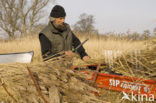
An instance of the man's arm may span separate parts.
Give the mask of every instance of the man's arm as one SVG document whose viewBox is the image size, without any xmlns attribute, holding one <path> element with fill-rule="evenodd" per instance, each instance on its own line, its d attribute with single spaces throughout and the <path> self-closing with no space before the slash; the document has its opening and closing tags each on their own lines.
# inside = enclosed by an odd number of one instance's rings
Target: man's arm
<svg viewBox="0 0 156 103">
<path fill-rule="evenodd" d="M 39 34 L 39 38 L 41 46 L 42 56 L 51 50 L 51 44 L 48 38 L 41 33 Z"/>
<path fill-rule="evenodd" d="M 72 33 L 72 45 L 75 49 L 79 44 L 81 44 L 80 40 L 76 37 L 74 33 Z M 80 49 L 79 47 L 77 51 L 81 58 L 81 60 L 84 56 L 88 56 L 88 55 L 85 51 L 84 47 L 82 46 L 80 46 Z"/>
</svg>

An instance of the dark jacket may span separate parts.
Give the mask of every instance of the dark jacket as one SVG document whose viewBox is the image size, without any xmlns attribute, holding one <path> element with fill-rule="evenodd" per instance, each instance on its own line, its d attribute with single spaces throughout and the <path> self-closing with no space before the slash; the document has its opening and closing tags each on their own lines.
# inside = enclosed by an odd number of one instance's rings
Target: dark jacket
<svg viewBox="0 0 156 103">
<path fill-rule="evenodd" d="M 65 31 L 61 32 L 55 28 L 55 27 L 52 22 L 49 22 L 48 26 L 47 26 L 41 31 L 39 35 L 39 39 L 41 44 L 42 55 L 47 54 L 48 52 L 53 55 L 54 54 L 59 53 L 57 52 L 63 51 L 72 50 L 72 47 L 76 48 L 81 42 L 80 41 L 74 34 L 71 30 L 68 24 L 66 24 L 67 28 Z M 81 58 L 84 58 L 82 57 L 87 56 L 87 54 L 84 49 L 82 45 L 77 51 Z"/>
</svg>

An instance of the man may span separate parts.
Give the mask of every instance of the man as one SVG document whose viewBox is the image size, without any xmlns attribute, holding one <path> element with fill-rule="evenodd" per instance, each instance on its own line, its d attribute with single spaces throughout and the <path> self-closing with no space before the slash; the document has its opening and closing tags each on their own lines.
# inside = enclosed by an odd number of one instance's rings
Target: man
<svg viewBox="0 0 156 103">
<path fill-rule="evenodd" d="M 57 6 L 54 6 L 50 14 L 50 20 L 48 24 L 39 34 L 39 38 L 41 45 L 41 47 L 43 59 L 45 54 L 52 55 L 56 54 L 64 50 L 66 55 L 71 55 L 73 54 L 71 50 L 72 50 L 72 47 L 76 48 L 81 42 L 80 41 L 74 34 L 71 30 L 69 25 L 66 22 L 65 24 L 65 19 L 66 13 L 63 7 L 59 5 L 55 5 Z M 85 50 L 82 45 L 77 51 L 80 56 L 84 61 L 88 59 L 89 59 L 89 57 L 85 51 Z"/>
</svg>

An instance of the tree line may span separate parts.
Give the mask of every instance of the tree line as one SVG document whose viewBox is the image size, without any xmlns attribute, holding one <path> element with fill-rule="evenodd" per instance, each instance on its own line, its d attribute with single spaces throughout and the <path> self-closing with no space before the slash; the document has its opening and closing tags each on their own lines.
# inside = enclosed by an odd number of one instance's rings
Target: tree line
<svg viewBox="0 0 156 103">
<path fill-rule="evenodd" d="M 100 34 L 97 29 L 96 30 L 94 25 L 95 23 L 95 19 L 93 15 L 89 15 L 85 13 L 84 13 L 80 15 L 79 19 L 80 20 L 76 22 L 74 26 L 73 24 L 73 31 L 77 33 L 84 34 L 96 35 L 100 35 Z M 120 39 L 137 40 L 146 40 L 153 37 L 156 37 L 156 27 L 154 28 L 152 34 L 148 29 L 143 31 L 143 33 L 133 32 L 132 32 L 129 30 L 128 29 L 126 33 L 118 33 L 110 32 L 101 34 L 101 37 L 104 37 L 105 39 L 109 38 Z"/>
</svg>

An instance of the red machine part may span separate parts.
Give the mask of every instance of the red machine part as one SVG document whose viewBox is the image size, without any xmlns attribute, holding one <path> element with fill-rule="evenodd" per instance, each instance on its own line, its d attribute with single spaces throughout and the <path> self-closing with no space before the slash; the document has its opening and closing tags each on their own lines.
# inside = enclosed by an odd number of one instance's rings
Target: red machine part
<svg viewBox="0 0 156 103">
<path fill-rule="evenodd" d="M 155 100 L 156 98 L 156 81 L 148 79 L 149 80 L 145 80 L 142 78 L 130 77 L 118 75 L 115 75 L 103 73 L 97 73 L 97 71 L 95 72 L 93 72 L 90 78 L 86 78 L 86 79 L 95 81 L 97 87 L 103 88 L 111 90 L 115 90 L 116 91 L 130 93 L 131 95 L 131 93 L 139 95 L 147 95 L 149 97 L 152 95 L 154 95 Z M 96 66 L 98 70 L 99 68 L 99 64 L 90 64 L 90 65 L 74 66 L 71 67 L 71 69 L 82 68 L 80 69 L 85 68 L 83 69 L 88 68 L 92 66 L 94 67 Z M 88 74 L 88 72 L 83 70 L 84 73 Z M 96 81 L 95 79 L 96 77 Z"/>
<path fill-rule="evenodd" d="M 156 81 L 151 80 L 149 79 L 150 80 L 145 80 L 141 78 L 130 77 L 122 76 L 108 74 L 102 73 L 98 73 L 96 81 L 97 87 L 103 88 L 111 90 L 113 90 L 121 92 L 132 93 L 133 91 L 133 94 L 145 94 L 150 97 L 151 95 L 155 95 L 154 96 L 156 100 Z M 94 75 L 95 73 L 94 72 L 91 78 L 92 81 L 94 77 Z"/>
</svg>

